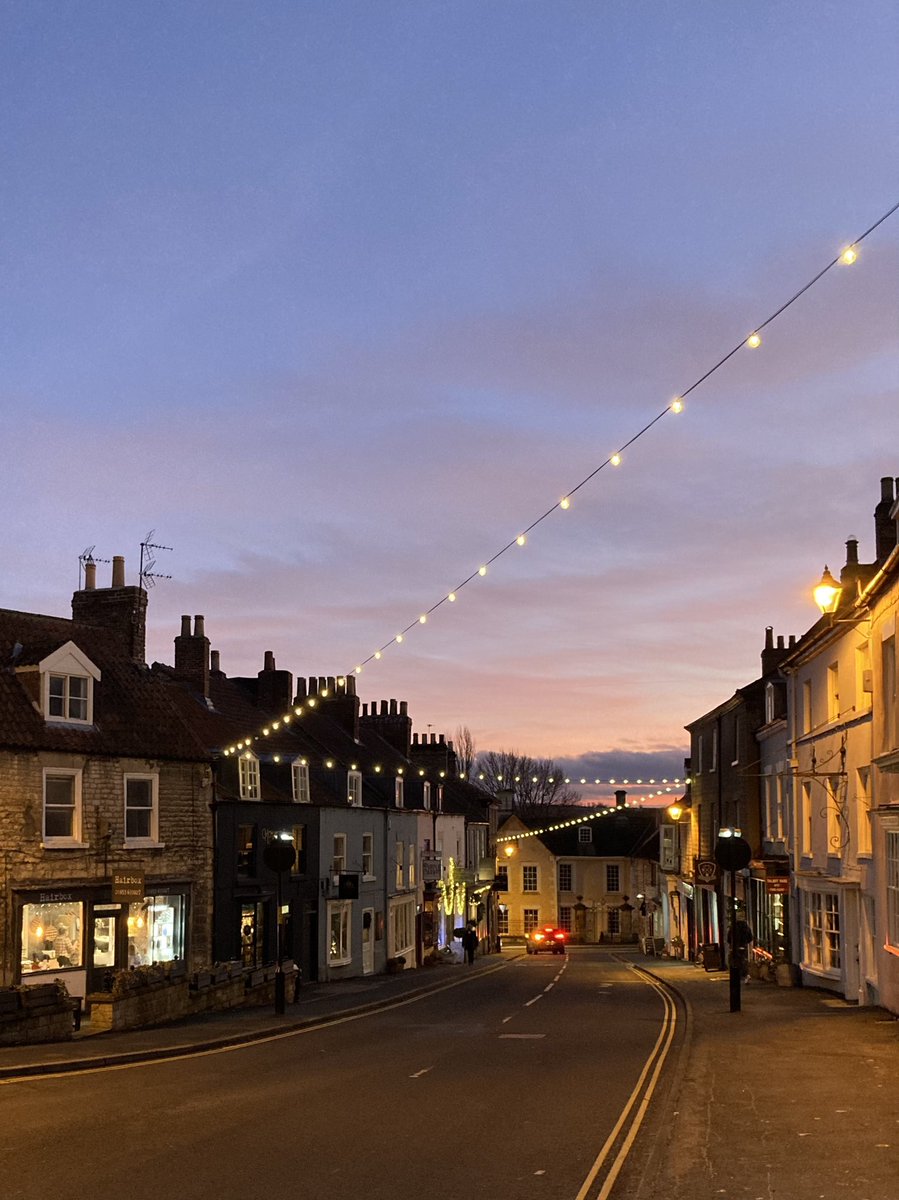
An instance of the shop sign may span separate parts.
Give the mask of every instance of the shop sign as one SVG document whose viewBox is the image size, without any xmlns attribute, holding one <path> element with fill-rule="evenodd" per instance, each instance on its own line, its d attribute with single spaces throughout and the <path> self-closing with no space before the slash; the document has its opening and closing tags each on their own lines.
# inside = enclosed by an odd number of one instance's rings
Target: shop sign
<svg viewBox="0 0 899 1200">
<path fill-rule="evenodd" d="M 130 902 L 144 900 L 144 873 L 140 871 L 124 871 L 122 872 L 114 872 L 112 878 L 112 901 L 117 902 Z"/>
<path fill-rule="evenodd" d="M 431 883 L 439 881 L 442 876 L 442 860 L 440 856 L 431 854 L 429 855 L 423 855 L 421 859 L 421 875 L 423 883 Z"/>
<path fill-rule="evenodd" d="M 766 894 L 771 895 L 788 895 L 790 889 L 789 884 L 790 882 L 788 877 L 768 877 L 766 880 Z"/>
<path fill-rule="evenodd" d="M 45 904 L 70 903 L 74 901 L 73 893 L 69 892 L 40 892 L 38 903 Z"/>
<path fill-rule="evenodd" d="M 717 881 L 718 873 L 718 863 L 714 860 L 704 859 L 699 859 L 696 863 L 695 874 L 697 882 L 707 884 L 713 884 Z"/>
</svg>

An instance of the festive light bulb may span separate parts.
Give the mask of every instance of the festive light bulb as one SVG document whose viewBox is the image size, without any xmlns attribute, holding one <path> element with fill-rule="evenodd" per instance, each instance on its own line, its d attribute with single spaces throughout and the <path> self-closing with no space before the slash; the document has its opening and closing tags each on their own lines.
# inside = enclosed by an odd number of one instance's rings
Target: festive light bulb
<svg viewBox="0 0 899 1200">
<path fill-rule="evenodd" d="M 382 654 L 380 650 L 379 650 L 374 653 L 374 658 L 379 661 L 382 656 Z"/>
<path fill-rule="evenodd" d="M 310 697 L 307 702 L 310 708 L 314 708 L 316 705 L 316 700 L 314 697 Z"/>
<path fill-rule="evenodd" d="M 419 623 L 424 625 L 427 621 L 427 614 L 421 614 L 419 618 Z"/>
<path fill-rule="evenodd" d="M 333 760 L 328 759 L 325 763 L 326 768 L 329 769 L 333 768 L 334 765 Z"/>
<path fill-rule="evenodd" d="M 527 540 L 525 534 L 521 534 L 517 537 L 516 542 L 518 546 L 524 546 Z"/>
<path fill-rule="evenodd" d="M 404 639 L 402 634 L 397 634 L 395 640 L 398 644 L 402 643 Z"/>
<path fill-rule="evenodd" d="M 856 262 L 858 255 L 854 247 L 850 245 L 843 250 L 840 256 L 840 262 L 846 265 L 850 265 Z"/>
<path fill-rule="evenodd" d="M 355 668 L 354 669 L 355 674 L 359 675 L 360 674 L 361 674 L 363 669 L 361 665 L 357 664 Z"/>
<path fill-rule="evenodd" d="M 374 769 L 375 773 L 380 773 L 382 768 L 379 764 L 375 764 Z"/>
<path fill-rule="evenodd" d="M 679 397 L 675 397 L 670 404 L 670 409 L 675 413 L 682 413 L 684 406 L 683 400 Z"/>
<path fill-rule="evenodd" d="M 303 712 L 303 706 L 297 706 L 294 710 L 295 716 L 301 716 Z"/>
<path fill-rule="evenodd" d="M 569 509 L 570 505 L 570 498 L 566 496 L 560 500 L 560 507 L 565 510 Z"/>
<path fill-rule="evenodd" d="M 757 332 L 753 332 L 746 340 L 746 345 L 750 348 L 758 348 L 761 343 L 761 337 Z"/>
<path fill-rule="evenodd" d="M 275 754 L 273 757 L 273 762 L 278 763 L 281 761 L 280 756 L 281 755 Z"/>
<path fill-rule="evenodd" d="M 288 725 L 291 721 L 291 715 L 288 713 L 283 716 L 282 720 L 283 724 Z"/>
<path fill-rule="evenodd" d="M 478 570 L 478 574 L 483 577 L 487 574 L 487 565 L 481 565 Z"/>
<path fill-rule="evenodd" d="M 448 595 L 448 600 L 451 602 L 455 602 L 456 598 L 456 596 L 455 592 L 450 592 Z"/>
<path fill-rule="evenodd" d="M 611 465 L 616 466 L 620 465 L 621 461 L 621 457 L 617 452 L 611 456 L 610 461 Z"/>
</svg>

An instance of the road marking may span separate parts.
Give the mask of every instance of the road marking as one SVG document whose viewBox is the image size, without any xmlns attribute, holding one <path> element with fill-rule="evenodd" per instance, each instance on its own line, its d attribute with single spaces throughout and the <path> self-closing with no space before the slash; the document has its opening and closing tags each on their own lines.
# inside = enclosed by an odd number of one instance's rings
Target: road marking
<svg viewBox="0 0 899 1200">
<path fill-rule="evenodd" d="M 528 1007 L 535 1003 L 542 998 L 542 994 L 537 996 L 526 1002 L 524 1006 Z"/>
<path fill-rule="evenodd" d="M 433 1067 L 428 1067 L 430 1068 L 425 1068 L 416 1073 L 409 1076 L 409 1078 L 416 1079 L 426 1074 L 434 1069 Z"/>
<path fill-rule="evenodd" d="M 555 984 L 555 980 L 546 985 L 548 986 L 544 988 L 544 994 L 548 992 L 553 988 Z"/>
<path fill-rule="evenodd" d="M 502 1039 L 533 1040 L 545 1038 L 546 1035 L 542 1033 L 513 1033 L 509 1034 L 500 1034 L 498 1038 Z"/>
<path fill-rule="evenodd" d="M 623 1128 L 636 1105 L 629 1127 L 616 1156 L 610 1166 L 600 1189 L 594 1196 L 594 1200 L 608 1200 L 620 1172 L 641 1127 L 674 1038 L 677 1021 L 675 1004 L 667 989 L 650 974 L 634 966 L 628 966 L 640 981 L 648 984 L 662 997 L 664 1008 L 662 1027 L 655 1043 L 647 1058 L 642 1071 L 614 1127 L 610 1133 L 574 1200 L 585 1200 L 595 1183 L 598 1175 L 617 1142 Z"/>
<path fill-rule="evenodd" d="M 502 1019 L 504 1020 L 500 1023 L 507 1023 L 513 1019 L 516 1014 L 512 1014 Z"/>
</svg>

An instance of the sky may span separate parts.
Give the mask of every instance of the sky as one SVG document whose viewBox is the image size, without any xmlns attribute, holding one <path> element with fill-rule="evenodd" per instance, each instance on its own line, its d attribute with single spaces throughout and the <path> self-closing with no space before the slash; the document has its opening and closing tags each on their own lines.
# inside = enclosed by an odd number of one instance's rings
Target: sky
<svg viewBox="0 0 899 1200">
<path fill-rule="evenodd" d="M 809 592 L 827 562 L 835 572 L 853 535 L 870 561 L 881 476 L 899 477 L 899 212 L 864 239 L 853 267 L 839 265 L 689 396 L 680 415 L 666 407 L 899 200 L 899 9 L 893 1 L 845 3 L 504 2 L 104 3 L 70 7 L 34 0 L 0 7 L 0 393 L 3 535 L 0 606 L 67 616 L 85 548 L 100 560 L 124 555 L 128 582 L 137 584 L 142 540 L 159 543 L 148 620 L 148 660 L 171 661 L 181 613 L 200 614 L 228 675 L 256 674 L 268 649 L 294 675 L 338 675 L 364 663 L 356 688 L 364 701 L 406 699 L 418 733 L 470 729 L 477 748 L 554 758 L 576 777 L 680 777 L 690 723 L 757 676 L 765 628 L 798 635 L 816 619 Z M 545 513 L 526 541 L 476 571 Z M 665 414 L 611 466 L 607 460 L 659 414 Z"/>
</svg>

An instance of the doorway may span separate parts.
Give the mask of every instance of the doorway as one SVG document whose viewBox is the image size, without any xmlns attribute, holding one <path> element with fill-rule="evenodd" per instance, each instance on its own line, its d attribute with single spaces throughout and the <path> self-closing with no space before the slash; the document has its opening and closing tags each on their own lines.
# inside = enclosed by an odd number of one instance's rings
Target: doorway
<svg viewBox="0 0 899 1200">
<path fill-rule="evenodd" d="M 374 909 L 367 908 L 362 911 L 362 975 L 372 974 L 374 970 Z"/>
</svg>

